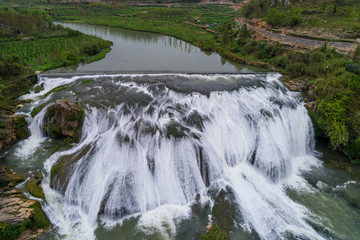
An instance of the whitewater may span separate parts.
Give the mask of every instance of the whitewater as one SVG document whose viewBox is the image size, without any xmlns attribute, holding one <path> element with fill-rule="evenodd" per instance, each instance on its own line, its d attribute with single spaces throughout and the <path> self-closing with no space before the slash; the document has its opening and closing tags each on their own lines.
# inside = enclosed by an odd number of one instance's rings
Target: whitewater
<svg viewBox="0 0 360 240">
<path fill-rule="evenodd" d="M 33 120 L 30 126 L 32 137 L 16 150 L 21 157 L 31 156 L 35 148 L 47 139 L 42 130 L 42 120 L 47 108 L 60 94 L 55 92 L 43 99 L 44 94 L 56 87 L 66 85 L 60 96 L 75 101 L 86 111 L 81 140 L 70 149 L 54 153 L 44 163 L 44 180 L 42 184 L 46 198 L 43 208 L 50 219 L 60 238 L 71 239 L 96 239 L 96 232 L 99 227 L 110 230 L 135 219 L 137 229 L 146 237 L 156 233 L 157 239 L 183 239 L 178 233 L 180 224 L 194 217 L 194 205 L 208 206 L 206 224 L 222 220 L 223 216 L 213 215 L 212 209 L 218 202 L 220 192 L 226 192 L 225 200 L 230 201 L 236 214 L 231 220 L 235 227 L 256 238 L 265 239 L 324 239 L 328 237 L 313 228 L 314 224 L 321 225 L 321 221 L 304 206 L 292 200 L 288 195 L 288 190 L 305 191 L 316 191 L 301 174 L 321 164 L 314 154 L 314 140 L 312 124 L 299 94 L 288 91 L 281 83 L 281 75 L 274 73 L 248 74 L 112 74 L 82 75 L 69 77 L 49 76 L 40 77 L 38 85 L 44 89 L 38 93 L 31 93 L 22 97 L 33 100 L 32 106 L 45 106 Z M 61 166 L 57 175 L 50 177 L 52 167 Z"/>
</svg>

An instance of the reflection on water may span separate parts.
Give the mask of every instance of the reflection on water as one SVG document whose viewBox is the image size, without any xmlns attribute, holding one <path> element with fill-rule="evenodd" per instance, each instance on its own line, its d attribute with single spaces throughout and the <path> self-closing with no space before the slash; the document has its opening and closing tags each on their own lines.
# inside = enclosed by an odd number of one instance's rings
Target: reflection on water
<svg viewBox="0 0 360 240">
<path fill-rule="evenodd" d="M 228 60 L 215 53 L 204 51 L 197 47 L 186 42 L 168 36 L 151 33 L 134 31 L 117 28 L 110 28 L 110 27 L 68 23 L 61 23 L 63 25 L 90 35 L 94 35 L 113 42 L 112 51 L 103 59 L 94 63 L 75 66 L 68 68 L 55 71 L 75 71 L 81 72 L 128 71 L 151 71 L 184 72 L 250 72 L 262 70 L 235 63 Z"/>
</svg>

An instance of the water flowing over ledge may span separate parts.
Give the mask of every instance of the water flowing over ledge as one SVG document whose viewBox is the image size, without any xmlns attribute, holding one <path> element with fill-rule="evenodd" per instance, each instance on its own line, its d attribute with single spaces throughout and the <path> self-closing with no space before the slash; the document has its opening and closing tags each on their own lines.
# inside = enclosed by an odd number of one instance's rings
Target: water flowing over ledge
<svg viewBox="0 0 360 240">
<path fill-rule="evenodd" d="M 99 225 L 112 229 L 129 221 L 136 221 L 136 227 L 144 236 L 160 234 L 164 239 L 182 239 L 179 227 L 183 222 L 195 217 L 194 206 L 209 206 L 209 210 L 202 210 L 221 220 L 210 208 L 218 204 L 221 194 L 225 192 L 225 201 L 230 201 L 236 214 L 232 221 L 246 234 L 264 239 L 275 239 L 291 237 L 301 237 L 309 239 L 322 239 L 322 235 L 315 231 L 309 222 L 310 214 L 306 208 L 290 199 L 285 192 L 288 187 L 310 188 L 299 172 L 319 163 L 313 156 L 313 132 L 311 122 L 298 94 L 290 92 L 280 83 L 280 75 L 275 73 L 261 74 L 128 74 L 103 74 L 66 77 L 43 76 L 38 81 L 43 90 L 39 93 L 33 93 L 23 96 L 35 100 L 33 105 L 46 106 L 35 118 L 31 130 L 39 132 L 42 117 L 47 106 L 56 99 L 65 97 L 77 102 L 85 109 L 86 115 L 80 142 L 71 149 L 53 154 L 45 163 L 46 177 L 43 186 L 47 201 L 44 208 L 60 235 L 73 239 L 95 239 Z M 56 176 L 50 179 L 51 168 L 55 165 L 60 166 Z M 54 91 L 45 98 L 41 97 L 52 89 L 63 85 L 61 92 Z M 26 141 L 19 154 L 29 154 Z M 44 141 L 40 134 L 38 142 Z"/>
</svg>

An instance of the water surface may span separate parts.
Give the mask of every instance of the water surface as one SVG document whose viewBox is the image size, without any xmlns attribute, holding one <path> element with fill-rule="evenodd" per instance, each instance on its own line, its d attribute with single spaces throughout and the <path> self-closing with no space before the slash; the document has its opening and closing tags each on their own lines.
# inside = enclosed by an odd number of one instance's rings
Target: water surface
<svg viewBox="0 0 360 240">
<path fill-rule="evenodd" d="M 245 72 L 262 71 L 259 69 L 242 65 L 226 59 L 215 53 L 204 51 L 197 47 L 181 40 L 168 36 L 152 33 L 128 30 L 103 26 L 97 26 L 84 24 L 60 23 L 63 25 L 90 35 L 94 35 L 113 42 L 112 51 L 103 59 L 93 63 L 66 68 L 68 72 L 106 72 L 110 71 L 115 72 L 126 71 L 149 72 L 157 72 L 161 71 L 170 72 L 203 72 L 207 73 L 212 72 Z M 64 72 L 64 68 L 56 71 Z"/>
</svg>

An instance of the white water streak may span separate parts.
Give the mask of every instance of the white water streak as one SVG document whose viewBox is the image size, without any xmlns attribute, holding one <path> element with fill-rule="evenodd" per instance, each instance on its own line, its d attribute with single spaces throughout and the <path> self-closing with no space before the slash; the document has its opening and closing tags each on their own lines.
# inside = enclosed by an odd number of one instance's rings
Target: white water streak
<svg viewBox="0 0 360 240">
<path fill-rule="evenodd" d="M 285 193 L 285 187 L 302 183 L 303 181 L 298 172 L 317 162 L 312 156 L 312 128 L 310 120 L 303 105 L 289 92 L 279 91 L 279 75 L 269 74 L 264 87 L 245 87 L 230 91 L 214 91 L 208 96 L 197 93 L 181 93 L 167 89 L 154 91 L 150 84 L 128 83 L 114 81 L 113 85 L 119 89 L 136 90 L 135 94 L 147 94 L 151 99 L 145 106 L 125 102 L 113 108 L 101 108 L 88 106 L 80 143 L 71 150 L 53 155 L 45 164 L 45 169 L 49 172 L 60 156 L 69 155 L 80 151 L 90 144 L 92 150 L 73 164 L 73 171 L 63 197 L 49 186 L 49 175 L 43 188 L 49 205 L 45 209 L 51 220 L 61 233 L 72 239 L 85 239 L 95 238 L 94 231 L 97 227 L 99 214 L 104 214 L 116 220 L 134 214 L 140 214 L 139 228 L 144 230 L 163 226 L 162 221 L 168 222 L 171 234 L 176 235 L 176 218 L 188 217 L 188 206 L 194 199 L 197 194 L 207 197 L 208 184 L 222 183 L 233 188 L 241 211 L 244 226 L 248 226 L 247 230 L 254 229 L 262 239 L 281 239 L 286 231 L 313 239 L 322 239 L 305 221 L 308 213 L 305 208 L 293 202 Z M 187 77 L 204 82 L 222 80 L 231 81 L 228 75 L 192 75 Z M 50 88 L 78 80 L 83 76 L 64 80 L 44 78 L 44 92 Z M 202 127 L 187 123 L 186 119 L 198 122 Z M 182 137 L 177 138 L 172 135 L 173 130 Z M 154 110 L 149 112 L 149 105 L 154 106 Z M 158 76 L 154 74 L 141 76 L 147 77 Z M 95 79 L 101 76 L 86 76 Z M 199 119 L 192 117 L 195 112 Z M 140 75 L 126 75 L 131 77 Z"/>
</svg>

